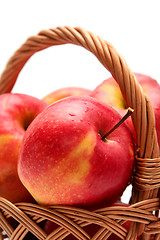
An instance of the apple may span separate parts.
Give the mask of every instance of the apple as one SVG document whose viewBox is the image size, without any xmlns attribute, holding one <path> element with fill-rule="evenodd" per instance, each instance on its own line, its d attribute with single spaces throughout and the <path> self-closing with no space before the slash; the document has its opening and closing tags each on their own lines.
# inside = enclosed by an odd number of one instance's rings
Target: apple
<svg viewBox="0 0 160 240">
<path fill-rule="evenodd" d="M 100 203 L 111 204 L 121 196 L 126 187 L 130 182 L 134 165 L 134 142 L 130 131 L 126 123 L 121 124 L 118 128 L 106 137 L 104 137 L 115 124 L 121 120 L 119 113 L 109 106 L 91 97 L 74 96 L 76 97 L 68 97 L 58 101 L 50 105 L 32 121 L 24 136 L 18 163 L 18 171 L 19 177 L 24 185 L 39 204 L 46 205 L 53 205 L 55 204 L 90 207 Z"/>
<path fill-rule="evenodd" d="M 114 108 L 122 115 L 123 115 L 126 109 L 126 107 L 124 99 L 120 90 L 119 86 L 115 80 L 112 77 L 104 81 L 98 86 L 97 86 L 95 90 L 94 89 L 90 95 L 90 96 L 94 97 L 99 100 L 105 103 L 109 104 Z M 159 145 L 160 145 L 160 120 L 159 122 L 160 116 L 160 86 L 157 81 L 149 76 L 142 74 L 138 73 L 134 73 L 141 86 L 144 92 L 149 98 L 152 104 L 154 110 L 156 123 L 156 127 Z M 131 117 L 127 119 L 127 122 L 132 132 L 135 139 L 136 139 L 135 132 L 132 122 Z"/>
<path fill-rule="evenodd" d="M 31 196 L 19 179 L 17 172 L 17 165 L 19 153 L 22 141 L 25 131 L 31 122 L 41 111 L 45 109 L 49 105 L 40 100 L 35 98 L 24 94 L 19 94 L 8 93 L 0 95 L 0 117 L 1 121 L 0 128 L 0 167 L 1 171 L 0 178 L 0 196 L 5 198 L 13 202 L 25 201 L 29 201 L 33 198 Z"/>
<path fill-rule="evenodd" d="M 91 90 L 83 88 L 77 87 L 64 87 L 66 88 L 61 88 L 56 90 L 45 96 L 42 100 L 49 104 L 51 104 L 55 102 L 56 101 L 69 96 L 88 96 L 91 92 Z"/>
</svg>

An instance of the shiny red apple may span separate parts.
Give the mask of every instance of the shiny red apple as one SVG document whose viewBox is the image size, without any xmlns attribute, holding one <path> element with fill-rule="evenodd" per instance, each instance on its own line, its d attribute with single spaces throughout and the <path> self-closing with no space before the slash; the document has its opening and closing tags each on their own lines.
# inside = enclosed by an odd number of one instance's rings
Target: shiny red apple
<svg viewBox="0 0 160 240">
<path fill-rule="evenodd" d="M 34 119 L 28 128 L 24 137 L 18 164 L 18 171 L 21 181 L 38 203 L 45 205 L 61 204 L 79 206 L 91 206 L 103 202 L 110 205 L 120 197 L 131 179 L 134 163 L 134 146 L 133 139 L 128 126 L 124 123 L 120 126 L 108 136 L 105 139 L 104 136 L 114 125 L 120 121 L 121 117 L 113 108 L 91 97 L 67 97 L 52 104 Z"/>
<path fill-rule="evenodd" d="M 73 96 L 88 96 L 91 92 L 91 90 L 83 88 L 77 87 L 64 87 L 66 88 L 61 88 L 54 91 L 45 96 L 42 100 L 49 104 L 51 104 L 58 100 L 59 100 L 66 97 Z"/>
<path fill-rule="evenodd" d="M 114 108 L 122 115 L 124 114 L 126 107 L 125 102 L 119 87 L 115 80 L 112 77 L 104 81 L 98 86 L 97 86 L 95 90 L 93 90 L 90 96 L 94 97 L 99 100 L 110 105 Z M 149 76 L 142 74 L 138 73 L 134 73 L 141 86 L 145 94 L 147 95 L 151 102 L 154 110 L 156 123 L 156 127 L 159 145 L 160 145 L 160 94 L 160 86 L 157 81 Z M 131 118 L 127 118 L 127 122 L 135 138 L 136 138 Z"/>
<path fill-rule="evenodd" d="M 32 197 L 23 185 L 19 179 L 17 172 L 17 163 L 20 149 L 23 137 L 26 130 L 29 125 L 36 116 L 43 110 L 47 107 L 47 104 L 40 100 L 31 96 L 26 95 L 22 94 L 17 94 L 7 93 L 0 96 L 0 117 L 1 121 L 0 126 L 0 183 L 0 196 L 6 198 L 12 202 L 27 201 L 31 201 Z"/>
</svg>

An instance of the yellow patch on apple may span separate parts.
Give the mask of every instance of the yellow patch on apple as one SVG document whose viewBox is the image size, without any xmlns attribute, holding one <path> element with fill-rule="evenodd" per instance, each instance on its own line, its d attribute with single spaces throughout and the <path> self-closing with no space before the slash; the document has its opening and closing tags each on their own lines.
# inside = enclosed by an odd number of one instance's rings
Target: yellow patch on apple
<svg viewBox="0 0 160 240">
<path fill-rule="evenodd" d="M 71 161 L 77 158 L 77 156 L 81 156 L 80 157 L 76 162 L 74 170 L 73 168 L 72 171 L 67 173 L 65 181 L 70 182 L 77 184 L 82 182 L 90 171 L 90 158 L 93 152 L 95 145 L 96 141 L 95 140 L 95 133 L 92 131 L 90 131 L 85 137 L 78 145 L 74 150 L 74 151 L 69 154 L 68 159 L 71 159 Z"/>
<path fill-rule="evenodd" d="M 0 134 L 0 157 L 4 154 L 5 150 L 5 147 L 7 151 L 9 150 L 8 147 L 11 146 L 9 147 L 13 149 L 14 147 L 13 145 L 15 141 L 15 136 L 14 136 L 10 134 Z M 8 156 L 12 157 L 9 155 L 10 153 L 8 152 Z M 19 145 L 18 149 L 20 147 Z"/>
<path fill-rule="evenodd" d="M 110 93 L 109 96 L 107 94 L 105 98 L 105 93 L 104 96 L 103 101 L 107 103 L 108 101 L 112 103 L 115 103 L 115 106 L 119 107 L 123 109 L 126 108 L 125 105 L 125 103 L 121 92 L 119 87 L 112 86 L 109 84 L 104 84 L 100 89 L 102 88 L 102 91 Z M 108 99 L 109 98 L 111 99 Z"/>
<path fill-rule="evenodd" d="M 50 169 L 51 172 L 48 174 L 54 176 L 56 171 L 56 176 L 60 176 L 55 181 L 59 184 L 63 182 L 63 185 L 66 183 L 78 184 L 83 182 L 85 179 L 90 170 L 90 158 L 93 152 L 96 143 L 95 138 L 96 137 L 94 131 L 90 130 L 85 136 L 77 145 L 76 148 L 74 145 L 74 150 L 66 156 L 58 163 L 54 169 Z M 62 182 L 61 176 L 64 180 Z"/>
<path fill-rule="evenodd" d="M 1 161 L 0 164 L 1 172 L 0 177 L 0 181 L 3 181 L 8 175 L 8 173 L 11 173 L 15 171 L 16 167 L 15 163 L 17 160 L 17 156 L 19 152 L 20 146 L 18 143 L 19 140 L 15 141 L 15 137 L 13 135 L 9 134 L 1 134 L 0 137 L 0 159 L 4 159 L 4 161 Z M 13 150 L 14 148 L 14 152 Z"/>
</svg>

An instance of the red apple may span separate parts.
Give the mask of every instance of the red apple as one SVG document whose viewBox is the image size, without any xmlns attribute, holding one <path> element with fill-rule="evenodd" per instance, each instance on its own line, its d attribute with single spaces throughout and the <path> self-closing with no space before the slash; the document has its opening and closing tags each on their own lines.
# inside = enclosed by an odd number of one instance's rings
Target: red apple
<svg viewBox="0 0 160 240">
<path fill-rule="evenodd" d="M 48 107 L 40 114 L 33 121 L 28 128 L 24 137 L 18 164 L 18 170 L 19 176 L 22 182 L 37 202 L 43 205 L 62 204 L 80 206 L 91 206 L 101 202 L 105 202 L 105 204 L 111 204 L 119 198 L 125 189 L 131 179 L 134 162 L 134 143 L 128 126 L 124 123 L 103 140 L 103 137 L 116 123 L 120 121 L 121 117 L 113 108 L 91 97 L 76 97 L 67 97 L 52 104 Z"/>
<path fill-rule="evenodd" d="M 7 93 L 0 96 L 0 117 L 1 121 L 0 128 L 0 167 L 1 171 L 0 176 L 0 196 L 5 198 L 13 202 L 25 201 L 29 201 L 32 199 L 30 194 L 25 188 L 19 179 L 17 172 L 17 163 L 22 140 L 24 134 L 26 129 L 34 118 L 48 105 L 42 101 L 30 96 L 22 94 L 17 94 Z"/>
<path fill-rule="evenodd" d="M 43 98 L 42 100 L 49 104 L 51 104 L 55 102 L 56 101 L 69 96 L 88 96 L 91 92 L 91 90 L 83 88 L 75 87 L 64 87 L 66 88 L 61 88 L 52 92 Z"/>
<path fill-rule="evenodd" d="M 140 74 L 136 74 L 136 76 L 140 83 L 145 93 L 149 98 L 152 104 L 155 115 L 156 127 L 157 134 L 159 146 L 160 146 L 160 86 L 156 80 L 148 76 Z"/>
<path fill-rule="evenodd" d="M 99 100 L 106 103 L 111 105 L 114 108 L 122 115 L 123 115 L 126 108 L 123 96 L 118 85 L 115 80 L 112 77 L 104 81 L 92 92 L 90 96 L 94 97 Z M 156 122 L 156 127 L 159 145 L 160 145 L 160 120 L 159 122 L 160 116 L 160 86 L 157 81 L 149 76 L 143 74 L 135 73 L 135 75 L 141 86 L 146 95 L 148 96 L 152 104 L 154 110 Z M 128 118 L 127 122 L 129 126 L 135 138 L 135 133 L 132 122 L 131 118 Z"/>
</svg>

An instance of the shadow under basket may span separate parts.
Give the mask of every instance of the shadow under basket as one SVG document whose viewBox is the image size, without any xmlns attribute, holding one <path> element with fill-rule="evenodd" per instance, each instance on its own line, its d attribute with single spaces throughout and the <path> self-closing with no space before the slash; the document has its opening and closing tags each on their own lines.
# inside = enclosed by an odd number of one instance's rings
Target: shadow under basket
<svg viewBox="0 0 160 240">
<path fill-rule="evenodd" d="M 132 184 L 132 191 L 130 199 L 131 204 L 127 207 L 121 206 L 116 206 L 106 207 L 92 211 L 87 210 L 70 206 L 58 206 L 44 207 L 34 203 L 21 203 L 13 204 L 6 199 L 0 197 L 0 239 L 8 238 L 13 240 L 24 239 L 28 240 L 33 239 L 47 240 L 54 239 L 80 239 L 84 240 L 91 239 L 96 240 L 105 239 L 109 239 L 112 233 L 116 235 L 121 239 L 132 240 L 137 239 L 160 239 L 159 199 L 160 173 L 160 165 L 159 148 L 155 126 L 155 118 L 152 106 L 149 100 L 143 92 L 135 76 L 121 55 L 115 49 L 112 45 L 98 36 L 90 32 L 78 27 L 73 28 L 68 26 L 41 31 L 35 36 L 30 37 L 26 41 L 13 55 L 9 60 L 0 78 L 0 94 L 11 92 L 14 85 L 21 70 L 25 64 L 34 53 L 55 45 L 68 44 L 74 44 L 83 47 L 95 55 L 102 64 L 111 74 L 119 85 L 127 106 L 135 110 L 132 117 L 137 139 L 137 151 L 135 171 Z M 44 225 L 47 220 L 55 226 L 53 231 L 48 233 L 44 229 Z M 130 220 L 130 226 L 127 230 L 123 224 Z M 90 227 L 94 230 L 91 234 Z"/>
</svg>

